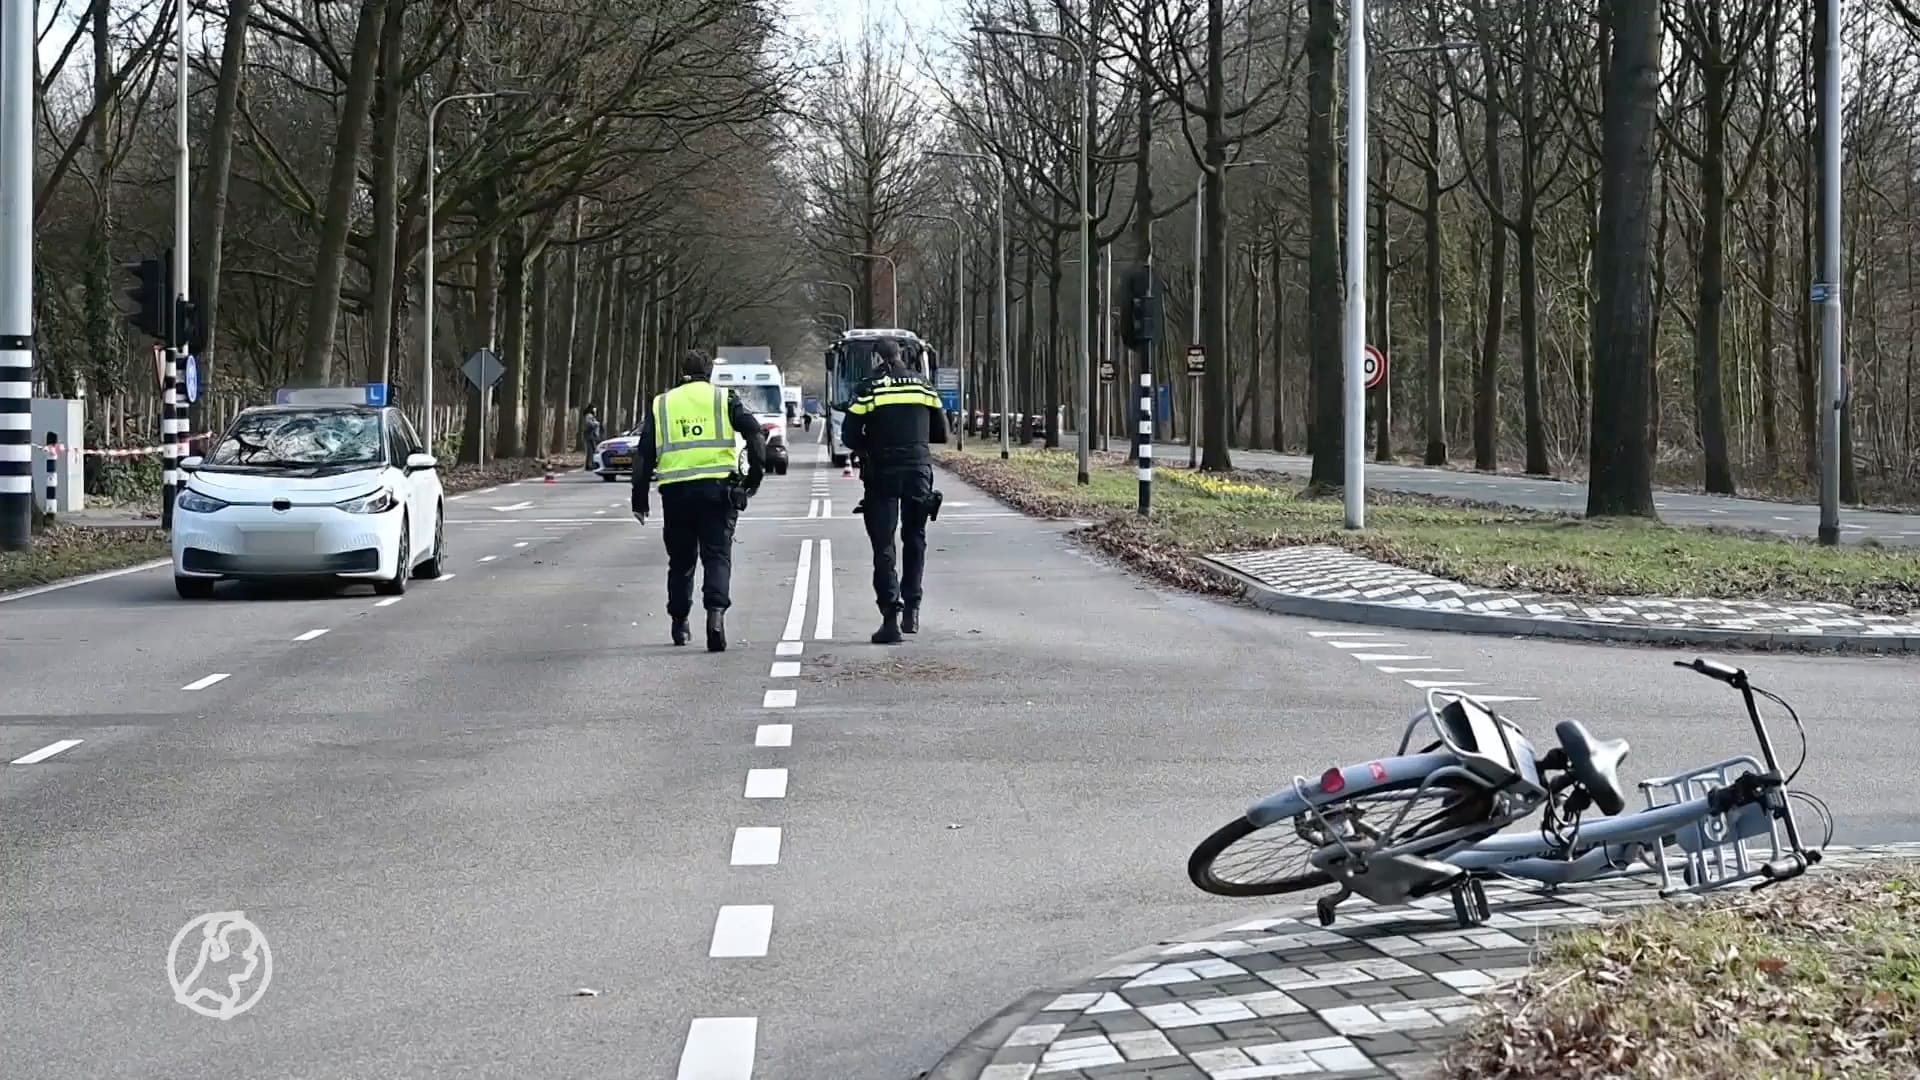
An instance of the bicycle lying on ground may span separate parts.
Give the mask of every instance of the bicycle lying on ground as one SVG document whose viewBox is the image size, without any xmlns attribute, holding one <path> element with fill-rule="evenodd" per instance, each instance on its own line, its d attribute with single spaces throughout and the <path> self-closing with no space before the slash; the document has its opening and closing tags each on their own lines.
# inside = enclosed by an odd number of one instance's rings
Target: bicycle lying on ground
<svg viewBox="0 0 1920 1080">
<path fill-rule="evenodd" d="M 1797 877 L 1818 861 L 1833 832 L 1832 816 L 1821 799 L 1788 788 L 1807 760 L 1806 730 L 1791 706 L 1777 695 L 1752 685 L 1745 671 L 1703 659 L 1675 663 L 1740 691 L 1763 759 L 1744 755 L 1640 784 L 1647 806 L 1627 814 L 1618 770 L 1630 750 L 1627 741 L 1596 738 L 1580 721 L 1565 720 L 1556 725 L 1557 747 L 1540 756 L 1520 729 L 1468 694 L 1429 689 L 1425 708 L 1408 723 L 1395 757 L 1325 771 L 1316 784 L 1298 775 L 1290 786 L 1268 796 L 1200 843 L 1189 858 L 1188 876 L 1204 892 L 1233 897 L 1266 896 L 1337 884 L 1338 892 L 1316 901 L 1320 925 L 1331 925 L 1338 905 L 1356 894 L 1386 906 L 1449 891 L 1460 926 L 1477 926 L 1490 916 L 1482 881 L 1490 876 L 1526 879 L 1555 886 L 1636 872 L 1641 865 L 1659 872 L 1661 896 L 1705 892 L 1758 877 L 1758 888 Z M 1801 734 L 1802 756 L 1794 771 L 1783 776 L 1756 695 L 1782 706 Z M 1303 840 L 1307 865 L 1281 877 L 1259 853 L 1266 842 L 1288 845 Z M 1821 819 L 1826 834 L 1817 848 L 1804 845 L 1791 807 L 1797 797 Z M 1414 754 L 1407 751 L 1421 725 L 1430 723 L 1439 738 Z M 1538 812 L 1543 816 L 1538 832 L 1501 830 Z M 1582 821 L 1593 807 L 1606 816 L 1599 821 Z"/>
</svg>

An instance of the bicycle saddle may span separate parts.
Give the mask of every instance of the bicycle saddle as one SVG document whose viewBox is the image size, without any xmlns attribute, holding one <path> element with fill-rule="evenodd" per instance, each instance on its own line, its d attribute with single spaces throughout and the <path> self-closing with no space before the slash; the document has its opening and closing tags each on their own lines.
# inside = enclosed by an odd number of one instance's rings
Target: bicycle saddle
<svg viewBox="0 0 1920 1080">
<path fill-rule="evenodd" d="M 1569 769 L 1603 814 L 1610 816 L 1621 813 L 1626 803 L 1617 769 L 1631 751 L 1627 740 L 1596 738 L 1580 721 L 1564 720 L 1555 725 L 1556 736 L 1568 759 Z"/>
</svg>

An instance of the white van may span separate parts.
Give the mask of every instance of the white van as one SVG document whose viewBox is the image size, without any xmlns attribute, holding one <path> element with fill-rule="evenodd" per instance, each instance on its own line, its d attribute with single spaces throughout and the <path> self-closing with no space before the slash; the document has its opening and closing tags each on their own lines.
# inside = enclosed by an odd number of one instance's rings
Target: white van
<svg viewBox="0 0 1920 1080">
<path fill-rule="evenodd" d="M 729 363 L 723 356 L 712 367 L 712 380 L 714 385 L 731 389 L 737 397 L 759 420 L 766 439 L 768 471 L 781 475 L 788 473 L 789 457 L 783 381 L 778 367 L 769 363 Z"/>
</svg>

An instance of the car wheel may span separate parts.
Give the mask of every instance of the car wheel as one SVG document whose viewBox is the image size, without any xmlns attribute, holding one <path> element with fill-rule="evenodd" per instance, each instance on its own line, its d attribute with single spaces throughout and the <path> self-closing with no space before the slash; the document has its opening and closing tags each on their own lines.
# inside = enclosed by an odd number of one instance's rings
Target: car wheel
<svg viewBox="0 0 1920 1080">
<path fill-rule="evenodd" d="M 439 579 L 443 572 L 445 550 L 444 539 L 444 504 L 436 515 L 436 526 L 431 557 L 419 563 L 413 572 L 413 577 L 425 580 Z"/>
<path fill-rule="evenodd" d="M 216 579 L 192 577 L 176 575 L 174 581 L 178 596 L 183 599 L 210 599 L 214 594 Z"/>
<path fill-rule="evenodd" d="M 612 473 L 601 473 L 601 479 L 606 482 L 612 483 L 617 479 L 617 475 Z"/>
<path fill-rule="evenodd" d="M 789 461 L 783 459 L 778 463 L 775 474 L 783 476 L 788 474 L 789 466 Z"/>
<path fill-rule="evenodd" d="M 410 522 L 403 517 L 402 530 L 395 574 L 391 580 L 375 582 L 375 591 L 381 595 L 396 596 L 404 594 L 411 573 L 410 530 Z"/>
</svg>

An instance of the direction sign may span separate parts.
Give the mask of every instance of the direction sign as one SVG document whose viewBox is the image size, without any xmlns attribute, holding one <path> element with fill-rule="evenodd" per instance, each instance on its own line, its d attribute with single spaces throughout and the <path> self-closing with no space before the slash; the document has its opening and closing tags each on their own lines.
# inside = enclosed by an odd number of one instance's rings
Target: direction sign
<svg viewBox="0 0 1920 1080">
<path fill-rule="evenodd" d="M 461 370 L 464 377 L 477 388 L 484 389 L 492 386 L 502 378 L 506 370 L 494 354 L 487 350 L 481 349 L 469 354 Z"/>
<path fill-rule="evenodd" d="M 1363 360 L 1364 387 L 1371 389 L 1381 384 L 1386 378 L 1388 367 L 1387 355 L 1369 343 L 1365 348 Z"/>
<path fill-rule="evenodd" d="M 960 383 L 960 370 L 956 367 L 944 367 L 935 369 L 934 378 L 934 386 L 940 390 L 958 390 Z"/>
<path fill-rule="evenodd" d="M 1099 378 L 1102 383 L 1111 383 L 1115 380 L 1116 374 L 1116 368 L 1114 363 L 1110 361 L 1102 361 L 1099 368 Z"/>
<path fill-rule="evenodd" d="M 1203 375 L 1206 367 L 1206 352 L 1204 346 L 1196 344 L 1188 347 L 1186 355 L 1186 361 L 1187 373 L 1191 376 L 1198 376 Z"/>
<path fill-rule="evenodd" d="M 184 386 L 187 399 L 190 403 L 198 400 L 199 393 L 199 376 L 196 356 L 190 354 L 185 357 L 184 376 Z"/>
</svg>

